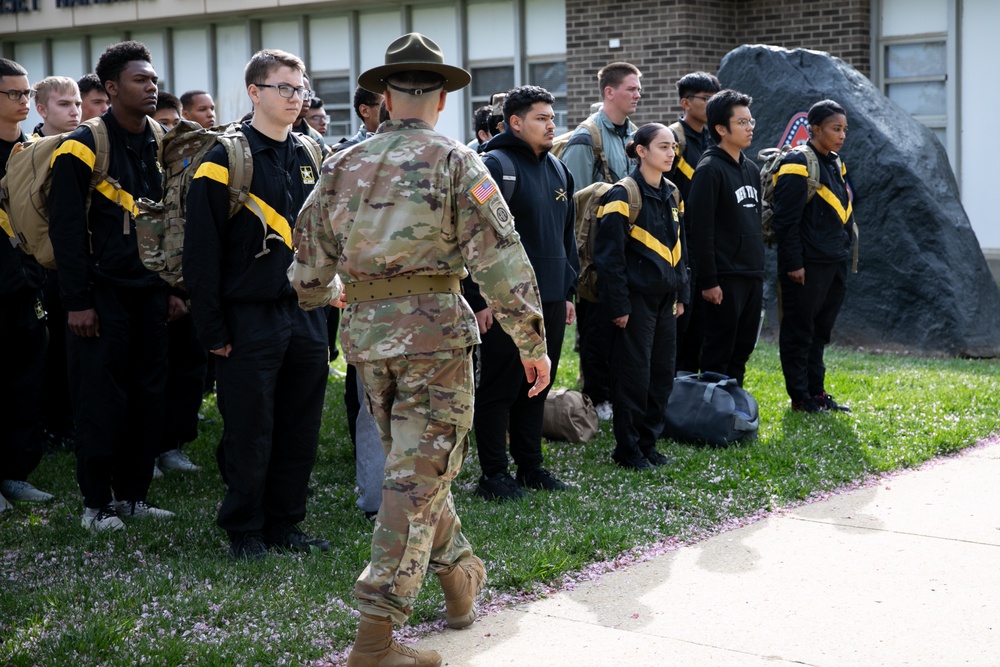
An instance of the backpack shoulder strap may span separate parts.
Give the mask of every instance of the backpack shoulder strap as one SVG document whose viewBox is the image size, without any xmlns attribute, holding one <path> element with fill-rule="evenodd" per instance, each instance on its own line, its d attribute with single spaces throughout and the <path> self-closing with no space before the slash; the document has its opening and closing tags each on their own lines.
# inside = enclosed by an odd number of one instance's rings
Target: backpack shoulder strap
<svg viewBox="0 0 1000 667">
<path fill-rule="evenodd" d="M 91 130 L 95 146 L 95 160 L 92 172 L 91 183 L 91 190 L 96 187 L 98 183 L 107 178 L 110 159 L 110 146 L 108 130 L 106 125 L 103 121 L 100 116 L 98 116 L 81 124 L 88 126 Z"/>
<path fill-rule="evenodd" d="M 610 166 L 608 165 L 603 148 L 603 130 L 590 116 L 582 121 L 580 125 L 586 128 L 591 137 L 591 141 L 594 154 L 595 164 L 599 162 L 605 182 L 611 182 Z"/>
<path fill-rule="evenodd" d="M 218 137 L 218 142 L 225 148 L 229 165 L 229 174 L 230 202 L 229 217 L 232 218 L 249 198 L 249 192 L 253 176 L 253 161 L 248 139 L 241 131 L 235 129 L 225 133 Z"/>
<path fill-rule="evenodd" d="M 684 156 L 686 151 L 686 135 L 683 124 L 679 121 L 677 121 L 667 127 L 673 132 L 676 138 L 678 148 L 677 153 L 678 157 Z"/>
<path fill-rule="evenodd" d="M 163 126 L 157 121 L 148 116 L 147 117 L 147 122 L 149 123 L 158 146 L 161 144 L 166 132 Z"/>
<path fill-rule="evenodd" d="M 506 202 L 510 202 L 513 196 L 517 186 L 517 173 L 515 165 L 506 152 L 498 148 L 486 152 L 483 157 L 491 157 L 499 163 L 502 175 L 500 186 L 502 196 Z"/>
<path fill-rule="evenodd" d="M 820 167 L 818 158 L 813 149 L 807 143 L 793 149 L 805 154 L 807 165 L 807 202 L 810 201 L 821 186 L 820 177 Z"/>
<path fill-rule="evenodd" d="M 309 151 L 315 169 L 318 175 L 323 162 L 324 153 L 323 148 L 317 140 L 310 135 L 291 132 L 290 134 L 302 145 Z"/>
<path fill-rule="evenodd" d="M 629 204 L 629 224 L 630 228 L 635 225 L 637 219 L 642 207 L 642 196 L 637 182 L 631 177 L 625 177 L 617 183 L 623 186 L 627 192 Z"/>
</svg>

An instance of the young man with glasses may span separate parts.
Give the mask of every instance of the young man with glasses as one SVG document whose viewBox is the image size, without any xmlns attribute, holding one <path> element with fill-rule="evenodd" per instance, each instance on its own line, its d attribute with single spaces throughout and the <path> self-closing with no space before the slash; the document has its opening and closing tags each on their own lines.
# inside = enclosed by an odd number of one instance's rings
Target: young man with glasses
<svg viewBox="0 0 1000 667">
<path fill-rule="evenodd" d="M 0 443 L 0 513 L 12 507 L 9 501 L 38 502 L 50 500 L 52 496 L 36 489 L 25 480 L 37 466 L 43 454 L 40 425 L 46 338 L 44 316 L 41 298 L 42 270 L 36 261 L 7 242 L 13 234 L 5 212 L 0 212 L 0 311 L 0 349 L 5 350 L 5 359 L 0 377 L 0 418 L 4 435 Z M 7 161 L 15 145 L 26 140 L 20 125 L 27 117 L 35 92 L 29 84 L 26 70 L 16 62 L 0 58 L 0 178 L 6 174 Z"/>
<path fill-rule="evenodd" d="M 152 476 L 154 447 L 163 429 L 166 376 L 166 322 L 185 313 L 184 301 L 169 293 L 165 282 L 141 264 L 136 243 L 134 201 L 143 196 L 157 202 L 162 198 L 162 182 L 157 155 L 162 128 L 147 117 L 155 111 L 158 79 L 148 49 L 140 42 L 131 41 L 110 45 L 97 61 L 96 72 L 114 105 L 93 124 L 85 123 L 67 136 L 54 153 L 49 208 L 50 236 L 58 267 L 58 282 L 67 317 L 71 391 L 75 400 L 78 480 L 84 499 L 83 527 L 95 531 L 123 529 L 122 518 L 170 518 L 173 514 L 145 502 Z M 98 128 L 103 128 L 108 147 L 106 179 L 92 185 L 98 152 Z"/>
<path fill-rule="evenodd" d="M 316 130 L 321 135 L 325 136 L 327 132 L 330 119 L 325 110 L 323 100 L 317 97 L 313 97 L 310 101 L 309 106 L 309 111 L 306 116 L 306 120 L 312 128 Z"/>
<path fill-rule="evenodd" d="M 204 347 L 214 356 L 219 407 L 225 427 L 217 454 L 221 474 L 228 487 L 216 521 L 231 539 L 230 557 L 240 560 L 261 560 L 268 548 L 328 551 L 328 541 L 307 536 L 297 525 L 305 518 L 307 485 L 315 460 L 328 370 L 327 327 L 323 313 L 302 311 L 284 273 L 293 260 L 292 235 L 296 215 L 319 176 L 319 145 L 289 130 L 310 93 L 303 85 L 303 63 L 297 56 L 278 50 L 263 50 L 254 55 L 245 68 L 245 83 L 255 113 L 241 128 L 252 152 L 253 170 L 249 202 L 230 218 L 229 162 L 225 145 L 214 147 L 194 175 L 189 193 L 183 269 L 197 332 Z"/>
<path fill-rule="evenodd" d="M 751 97 L 728 88 L 716 94 L 707 102 L 706 116 L 709 130 L 716 145 L 709 148 L 700 160 L 692 180 L 687 206 L 689 226 L 693 233 L 690 243 L 698 272 L 700 296 L 705 302 L 705 335 L 702 349 L 701 370 L 722 373 L 743 383 L 746 364 L 754 348 L 760 321 L 764 270 L 764 246 L 761 230 L 760 181 L 759 168 L 742 153 L 751 145 L 755 122 L 750 113 Z"/>
<path fill-rule="evenodd" d="M 686 204 L 689 197 L 692 177 L 702 155 L 714 143 L 707 125 L 707 101 L 722 88 L 715 75 L 704 72 L 693 72 L 682 77 L 676 83 L 683 115 L 678 121 L 669 126 L 678 141 L 676 160 L 672 170 L 665 176 L 677 186 Z M 690 306 L 677 321 L 676 369 L 697 372 L 700 367 L 701 348 L 704 335 L 704 302 L 700 299 L 692 299 Z M 690 293 L 698 295 L 696 267 L 689 257 Z M 688 242 L 697 231 L 690 228 L 690 219 L 686 214 L 682 222 Z"/>
</svg>

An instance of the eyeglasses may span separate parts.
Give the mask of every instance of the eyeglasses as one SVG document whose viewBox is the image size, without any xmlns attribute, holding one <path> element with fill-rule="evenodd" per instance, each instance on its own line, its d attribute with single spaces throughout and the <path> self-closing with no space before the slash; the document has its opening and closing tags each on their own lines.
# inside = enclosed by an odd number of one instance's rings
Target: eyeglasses
<svg viewBox="0 0 1000 667">
<path fill-rule="evenodd" d="M 756 119 L 752 118 L 741 118 L 734 121 L 738 125 L 743 128 L 749 127 L 754 128 L 756 124 Z"/>
<path fill-rule="evenodd" d="M 308 120 L 316 122 L 330 122 L 330 115 L 312 115 L 308 116 Z"/>
<path fill-rule="evenodd" d="M 6 94 L 11 101 L 19 101 L 23 96 L 28 100 L 33 99 L 36 95 L 36 91 L 32 88 L 27 90 L 12 90 L 0 91 L 0 93 Z"/>
<path fill-rule="evenodd" d="M 295 87 L 287 84 L 254 84 L 261 88 L 275 88 L 280 96 L 287 99 L 291 99 L 296 93 L 304 101 L 312 100 L 313 92 L 302 86 Z"/>
<path fill-rule="evenodd" d="M 709 95 L 690 95 L 689 94 L 688 99 L 697 99 L 707 103 L 711 98 L 711 96 Z"/>
</svg>

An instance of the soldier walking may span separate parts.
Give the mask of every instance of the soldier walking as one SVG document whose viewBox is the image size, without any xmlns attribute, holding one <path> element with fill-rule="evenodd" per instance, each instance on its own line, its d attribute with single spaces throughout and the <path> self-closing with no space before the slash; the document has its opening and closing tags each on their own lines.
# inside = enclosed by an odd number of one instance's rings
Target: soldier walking
<svg viewBox="0 0 1000 667">
<path fill-rule="evenodd" d="M 339 294 L 342 279 L 347 300 L 341 340 L 346 359 L 358 367 L 387 456 L 383 492 L 372 541 L 371 560 L 354 586 L 361 614 L 356 641 L 347 662 L 350 667 L 374 667 L 403 664 L 434 667 L 442 662 L 435 651 L 417 651 L 394 642 L 392 628 L 407 621 L 428 570 L 441 578 L 450 628 L 468 627 L 478 615 L 473 601 L 485 583 L 485 568 L 462 533 L 450 488 L 464 461 L 472 415 L 474 385 L 470 352 L 479 339 L 476 319 L 459 289 L 467 268 L 481 286 L 496 319 L 517 345 L 534 396 L 549 384 L 550 363 L 546 351 L 541 305 L 534 275 L 498 187 L 474 152 L 433 130 L 448 94 L 469 84 L 468 72 L 446 64 L 436 43 L 413 32 L 394 41 L 386 51 L 385 64 L 361 74 L 359 85 L 384 95 L 390 118 L 372 138 L 335 155 L 326 162 L 319 182 L 300 214 L 296 231 L 297 253 L 288 275 L 304 309 L 320 308 Z"/>
</svg>

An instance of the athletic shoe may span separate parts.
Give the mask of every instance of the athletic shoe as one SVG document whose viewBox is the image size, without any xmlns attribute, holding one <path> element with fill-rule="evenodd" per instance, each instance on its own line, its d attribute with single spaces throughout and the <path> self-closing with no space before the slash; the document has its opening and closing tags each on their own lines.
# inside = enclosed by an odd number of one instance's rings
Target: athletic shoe
<svg viewBox="0 0 1000 667">
<path fill-rule="evenodd" d="M 628 470 L 641 471 L 648 471 L 654 469 L 654 465 L 643 456 L 633 459 L 625 459 L 617 457 L 613 455 L 614 462 L 619 466 Z"/>
<path fill-rule="evenodd" d="M 89 529 L 95 533 L 110 531 L 117 531 L 125 529 L 125 525 L 119 517 L 114 504 L 110 503 L 101 508 L 85 508 L 81 524 L 85 528 Z"/>
<path fill-rule="evenodd" d="M 569 489 L 568 485 L 554 477 L 550 472 L 540 467 L 529 470 L 523 474 L 519 469 L 516 480 L 518 485 L 536 490 L 557 491 L 564 491 Z"/>
<path fill-rule="evenodd" d="M 8 510 L 13 509 L 13 505 L 0 493 L 0 513 Z"/>
<path fill-rule="evenodd" d="M 831 395 L 827 394 L 825 391 L 812 398 L 813 401 L 827 410 L 847 412 L 851 411 L 848 406 L 838 404 Z"/>
<path fill-rule="evenodd" d="M 519 487 L 514 478 L 506 471 L 502 471 L 489 478 L 482 476 L 474 494 L 482 498 L 501 502 L 509 500 L 518 500 L 526 497 L 527 493 Z"/>
<path fill-rule="evenodd" d="M 807 399 L 795 400 L 792 401 L 792 410 L 797 412 L 814 413 L 824 412 L 828 409 L 813 398 L 805 398 Z"/>
<path fill-rule="evenodd" d="M 165 472 L 173 470 L 189 472 L 201 471 L 201 467 L 195 464 L 179 449 L 174 449 L 161 454 L 158 458 L 157 462 L 160 469 Z"/>
<path fill-rule="evenodd" d="M 610 401 L 604 401 L 596 406 L 596 410 L 599 420 L 604 421 L 612 420 L 613 415 L 613 410 Z"/>
<path fill-rule="evenodd" d="M 53 499 L 53 495 L 38 489 L 26 481 L 10 480 L 4 480 L 0 482 L 0 493 L 9 501 L 13 502 L 36 503 L 46 502 Z"/>
<path fill-rule="evenodd" d="M 296 551 L 308 553 L 313 549 L 317 549 L 322 552 L 327 552 L 330 548 L 330 542 L 324 539 L 312 537 L 308 535 L 296 526 L 291 526 L 284 529 L 283 534 L 279 537 L 273 537 L 268 535 L 263 538 L 263 542 L 267 548 Z"/>
<path fill-rule="evenodd" d="M 260 561 L 265 559 L 267 555 L 267 548 L 262 540 L 259 532 L 243 533 L 233 534 L 229 551 L 229 555 L 233 560 L 254 561 Z"/>
<path fill-rule="evenodd" d="M 649 452 L 644 454 L 646 460 L 654 466 L 662 466 L 674 463 L 675 459 L 667 456 L 655 449 L 654 449 Z"/>
<path fill-rule="evenodd" d="M 152 505 L 143 500 L 136 501 L 117 501 L 116 503 L 118 514 L 123 517 L 129 519 L 142 519 L 146 518 L 165 519 L 173 518 L 176 515 L 172 512 Z"/>
</svg>

